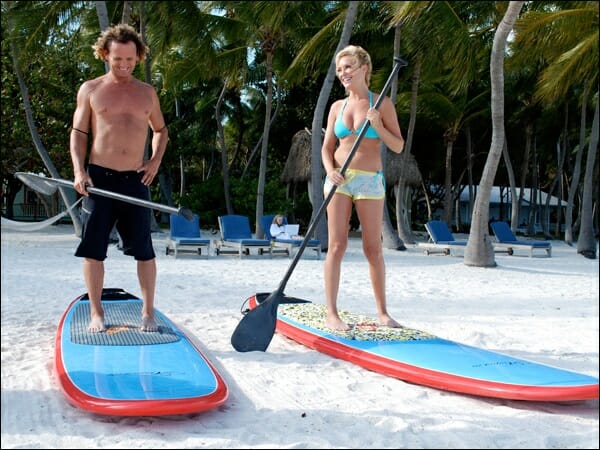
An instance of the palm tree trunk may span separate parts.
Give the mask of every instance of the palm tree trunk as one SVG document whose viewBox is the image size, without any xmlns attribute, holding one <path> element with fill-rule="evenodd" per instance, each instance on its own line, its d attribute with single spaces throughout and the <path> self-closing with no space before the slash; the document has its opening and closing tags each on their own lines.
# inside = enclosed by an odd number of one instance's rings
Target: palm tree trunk
<svg viewBox="0 0 600 450">
<path fill-rule="evenodd" d="M 585 81 L 581 101 L 582 102 L 581 109 L 579 144 L 576 153 L 575 163 L 572 176 L 571 182 L 569 186 L 565 222 L 565 235 L 564 239 L 567 244 L 572 245 L 573 243 L 573 215 L 574 203 L 576 194 L 579 189 L 579 184 L 581 172 L 581 163 L 585 142 L 587 110 L 588 99 L 591 88 L 591 82 Z"/>
<path fill-rule="evenodd" d="M 505 139 L 504 120 L 504 73 L 503 66 L 506 43 L 509 34 L 525 1 L 511 1 L 502 20 L 498 25 L 495 33 L 490 62 L 491 90 L 492 131 L 492 141 L 480 183 L 471 222 L 471 228 L 464 256 L 464 263 L 469 266 L 486 267 L 492 267 L 496 266 L 493 247 L 489 234 L 488 224 L 490 195 Z"/>
<path fill-rule="evenodd" d="M 505 139 L 503 147 L 503 156 L 509 180 L 510 189 L 511 207 L 511 224 L 512 224 L 518 221 L 518 200 L 516 194 L 516 182 L 513 168 L 508 151 L 508 147 Z"/>
<path fill-rule="evenodd" d="M 18 81 L 23 101 L 26 119 L 34 144 L 44 164 L 49 171 L 51 176 L 55 178 L 61 178 L 60 174 L 53 163 L 40 138 L 33 116 L 31 104 L 29 100 L 29 94 L 25 80 L 19 64 L 18 51 L 15 41 L 11 40 L 10 45 L 14 69 L 17 76 Z M 77 214 L 74 210 L 70 209 L 69 214 L 73 223 L 76 236 L 81 236 L 82 232 L 82 226 L 79 218 Z M 71 206 L 71 202 L 66 193 L 67 188 L 59 187 L 59 192 L 67 209 Z M 9 24 L 12 23 L 9 16 Z"/>
<path fill-rule="evenodd" d="M 583 195 L 581 213 L 581 226 L 577 244 L 577 253 L 582 255 L 590 259 L 596 259 L 596 252 L 597 242 L 594 231 L 593 215 L 593 189 L 594 187 L 593 176 L 599 137 L 599 103 L 598 96 L 596 93 L 596 103 L 590 138 L 585 170 Z"/>
<path fill-rule="evenodd" d="M 344 24 L 338 45 L 332 59 L 321 89 L 319 95 L 313 116 L 311 140 L 311 170 L 312 192 L 311 198 L 313 199 L 312 209 L 312 221 L 324 202 L 323 193 L 323 172 L 321 155 L 322 141 L 322 135 L 321 131 L 329 97 L 335 77 L 335 55 L 349 43 L 354 23 L 357 16 L 359 3 L 358 1 L 349 1 Z M 328 243 L 328 235 L 326 223 L 324 220 L 315 227 L 315 237 L 323 243 Z"/>
</svg>

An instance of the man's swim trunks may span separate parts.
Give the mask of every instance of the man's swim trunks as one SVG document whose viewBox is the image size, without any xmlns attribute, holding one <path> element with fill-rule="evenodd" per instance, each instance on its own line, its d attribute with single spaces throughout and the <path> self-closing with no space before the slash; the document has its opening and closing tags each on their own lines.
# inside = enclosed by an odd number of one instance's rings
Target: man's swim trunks
<svg viewBox="0 0 600 450">
<path fill-rule="evenodd" d="M 155 258 L 151 235 L 151 209 L 118 200 L 90 193 L 89 197 L 84 198 L 81 216 L 83 224 L 82 239 L 75 253 L 77 257 L 84 257 L 102 261 L 106 258 L 110 235 L 115 223 L 122 242 L 122 247 L 124 254 L 132 256 L 137 260 L 145 261 Z M 94 187 L 145 200 L 149 200 L 149 189 L 141 181 L 143 174 L 135 171 L 118 171 L 91 164 L 88 168 L 88 173 L 94 183 Z"/>
</svg>

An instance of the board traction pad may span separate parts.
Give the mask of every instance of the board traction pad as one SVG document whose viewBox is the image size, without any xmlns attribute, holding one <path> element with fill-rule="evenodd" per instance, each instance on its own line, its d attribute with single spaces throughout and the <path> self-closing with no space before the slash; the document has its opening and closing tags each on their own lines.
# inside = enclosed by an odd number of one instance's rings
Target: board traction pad
<svg viewBox="0 0 600 450">
<path fill-rule="evenodd" d="M 375 341 L 408 341 L 436 339 L 436 336 L 426 332 L 405 327 L 395 328 L 379 325 L 376 319 L 363 315 L 356 314 L 342 310 L 339 311 L 340 318 L 352 327 L 349 331 L 344 331 L 334 330 L 325 326 L 326 310 L 325 305 L 310 303 L 286 303 L 278 305 L 278 314 L 284 317 L 327 333 L 333 334 L 337 336 L 352 340 Z"/>
<path fill-rule="evenodd" d="M 105 316 L 106 331 L 98 333 L 88 332 L 87 328 L 89 323 L 90 313 L 89 302 L 80 302 L 75 307 L 70 324 L 71 340 L 75 344 L 98 345 L 118 345 L 122 346 L 139 345 L 149 345 L 175 342 L 181 339 L 165 321 L 158 315 L 155 319 L 159 327 L 158 332 L 147 332 L 140 329 L 142 302 L 102 302 Z"/>
</svg>

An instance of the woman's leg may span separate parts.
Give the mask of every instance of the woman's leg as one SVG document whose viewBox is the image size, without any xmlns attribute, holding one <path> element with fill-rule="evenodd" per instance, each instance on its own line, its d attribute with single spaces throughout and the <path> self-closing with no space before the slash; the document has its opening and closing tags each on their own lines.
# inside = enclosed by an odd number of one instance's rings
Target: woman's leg
<svg viewBox="0 0 600 450">
<path fill-rule="evenodd" d="M 349 222 L 352 209 L 352 200 L 348 195 L 335 193 L 327 207 L 328 235 L 328 249 L 324 267 L 324 279 L 327 310 L 326 326 L 332 329 L 341 330 L 348 330 L 349 326 L 340 319 L 337 308 L 337 299 L 339 288 L 342 260 L 347 248 L 349 227 Z"/>
<path fill-rule="evenodd" d="M 378 317 L 381 324 L 385 326 L 396 327 L 401 326 L 387 313 L 386 296 L 386 277 L 382 246 L 382 231 L 384 199 L 375 200 L 369 199 L 355 201 L 356 210 L 361 226 L 363 251 L 368 262 L 370 277 L 376 303 Z"/>
</svg>

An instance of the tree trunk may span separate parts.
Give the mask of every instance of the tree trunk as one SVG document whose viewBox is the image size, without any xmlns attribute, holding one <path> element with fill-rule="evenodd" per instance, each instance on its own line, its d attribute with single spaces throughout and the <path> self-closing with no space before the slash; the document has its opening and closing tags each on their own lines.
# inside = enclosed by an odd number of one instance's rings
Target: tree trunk
<svg viewBox="0 0 600 450">
<path fill-rule="evenodd" d="M 594 231 L 593 210 L 593 191 L 594 185 L 593 180 L 593 176 L 599 137 L 599 104 L 598 95 L 596 95 L 596 100 L 595 109 L 590 138 L 585 170 L 583 195 L 581 213 L 581 225 L 577 243 L 577 253 L 582 255 L 590 259 L 596 259 L 596 250 L 597 244 Z"/>
<path fill-rule="evenodd" d="M 407 250 L 400 236 L 399 230 L 403 225 L 402 221 L 397 220 L 397 228 L 395 230 L 392 224 L 389 212 L 387 198 L 384 203 L 382 237 L 383 240 L 382 245 L 386 248 L 398 250 Z M 399 57 L 400 39 L 401 24 L 396 24 L 394 31 L 394 58 Z M 398 84 L 396 75 L 392 81 L 390 92 L 389 96 L 393 104 L 396 105 L 397 89 Z M 386 169 L 387 154 L 388 150 L 387 146 L 382 141 L 380 148 L 380 155 L 382 162 L 384 174 Z M 398 208 L 400 199 L 396 195 L 396 204 L 397 202 L 396 215 L 398 219 L 400 217 Z M 387 95 L 383 91 L 380 95 Z M 399 179 L 399 183 L 403 182 Z"/>
<path fill-rule="evenodd" d="M 17 76 L 25 111 L 26 119 L 35 147 L 51 176 L 55 178 L 62 178 L 52 161 L 42 142 L 37 129 L 33 115 L 31 104 L 29 100 L 29 94 L 25 80 L 19 64 L 18 51 L 15 41 L 11 40 L 10 45 L 14 69 Z M 75 210 L 70 209 L 69 214 L 73 223 L 76 236 L 81 236 L 82 232 L 82 227 L 81 222 Z M 66 193 L 67 188 L 63 187 L 59 187 L 58 189 L 64 203 L 68 209 L 71 205 L 70 200 Z M 9 16 L 9 25 L 11 21 Z"/>
<path fill-rule="evenodd" d="M 512 233 L 516 233 L 516 229 L 519 227 L 521 220 L 520 218 L 521 210 L 528 171 L 529 163 L 529 158 L 531 147 L 531 143 L 533 132 L 533 125 L 529 122 L 525 125 L 526 140 L 525 145 L 525 149 L 521 166 L 521 171 L 520 188 L 517 207 L 518 215 L 518 220 L 511 224 Z"/>
<path fill-rule="evenodd" d="M 585 145 L 586 129 L 587 107 L 589 95 L 591 88 L 591 83 L 585 81 L 582 95 L 581 116 L 580 123 L 579 144 L 576 153 L 575 165 L 573 171 L 571 182 L 568 191 L 567 206 L 565 216 L 565 235 L 564 239 L 567 244 L 572 245 L 573 243 L 573 215 L 574 203 L 576 195 L 579 190 L 579 184 L 581 172 L 581 162 L 583 153 L 583 149 Z"/>
<path fill-rule="evenodd" d="M 502 20 L 498 25 L 495 33 L 490 62 L 492 124 L 493 128 L 491 145 L 481 179 L 471 223 L 471 228 L 464 256 L 464 263 L 469 266 L 486 267 L 495 267 L 494 249 L 489 235 L 488 226 L 490 195 L 505 139 L 504 120 L 504 73 L 503 69 L 504 53 L 508 36 L 511 31 L 521 9 L 525 1 L 511 1 Z"/>
<path fill-rule="evenodd" d="M 358 1 L 349 1 L 343 28 L 335 53 L 332 57 L 330 65 L 325 78 L 315 107 L 315 111 L 313 116 L 311 140 L 311 170 L 313 209 L 311 221 L 314 220 L 324 201 L 323 190 L 323 172 L 321 155 L 323 119 L 324 118 L 329 97 L 335 77 L 335 55 L 349 43 L 354 23 L 357 15 L 359 3 Z M 315 237 L 324 244 L 323 250 L 327 250 L 328 235 L 326 221 L 321 220 L 315 229 Z"/>
<path fill-rule="evenodd" d="M 225 80 L 223 87 L 218 98 L 215 110 L 215 114 L 218 132 L 218 137 L 221 149 L 221 158 L 225 203 L 228 216 L 229 215 L 234 213 L 231 201 L 230 191 L 229 172 L 227 157 L 227 150 L 221 116 L 221 107 L 224 97 L 228 80 Z"/>
<path fill-rule="evenodd" d="M 265 105 L 265 119 L 262 140 L 258 182 L 256 203 L 255 232 L 258 237 L 264 237 L 264 230 L 262 229 L 261 218 L 264 213 L 264 192 L 266 181 L 267 159 L 270 128 L 271 120 L 271 113 L 273 93 L 273 51 L 266 51 L 266 73 L 267 89 Z"/>
<path fill-rule="evenodd" d="M 512 224 L 518 221 L 518 200 L 516 194 L 516 182 L 513 168 L 508 151 L 508 147 L 505 139 L 503 147 L 503 156 L 509 180 L 510 189 L 511 207 L 511 224 Z"/>
</svg>

